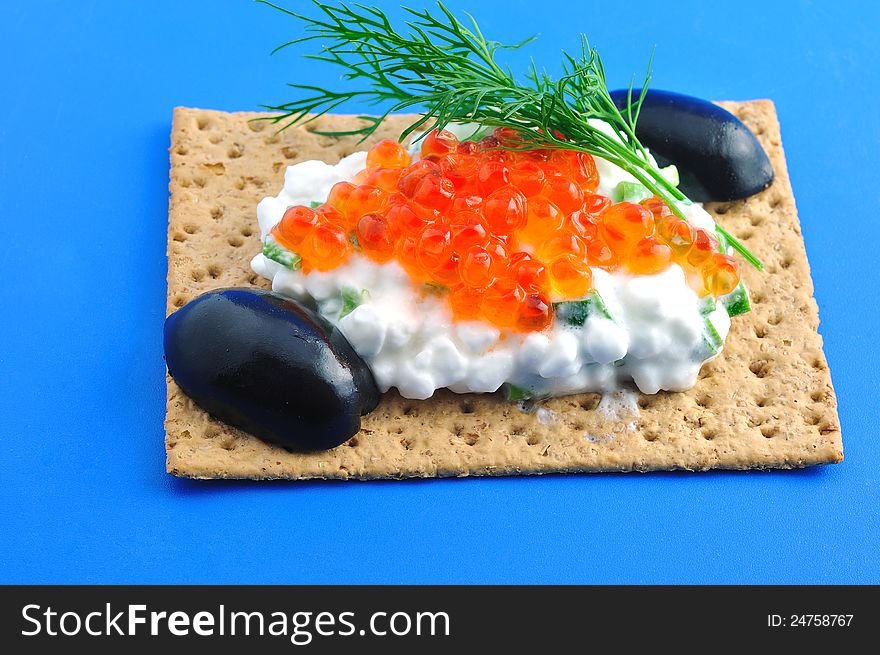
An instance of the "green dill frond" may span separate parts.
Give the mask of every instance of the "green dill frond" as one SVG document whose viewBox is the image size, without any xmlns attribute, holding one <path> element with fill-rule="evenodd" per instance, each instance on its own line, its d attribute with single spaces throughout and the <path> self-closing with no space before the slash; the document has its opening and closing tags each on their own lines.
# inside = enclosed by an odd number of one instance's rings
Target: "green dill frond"
<svg viewBox="0 0 880 655">
<path fill-rule="evenodd" d="M 293 45 L 317 41 L 321 51 L 306 58 L 335 65 L 343 70 L 344 90 L 336 91 L 312 85 L 289 84 L 303 96 L 291 102 L 263 107 L 278 114 L 268 119 L 285 127 L 307 123 L 348 103 L 358 102 L 381 107 L 380 116 L 365 117 L 364 126 L 343 132 L 320 132 L 329 136 L 357 135 L 364 139 L 374 133 L 386 115 L 412 111 L 421 115 L 399 135 L 402 141 L 415 132 L 442 129 L 451 123 L 470 122 L 516 130 L 522 140 L 521 148 L 550 148 L 576 150 L 605 159 L 625 170 L 682 216 L 675 203 L 687 198 L 658 171 L 634 132 L 650 78 L 650 62 L 639 94 L 634 96 L 631 84 L 626 108 L 621 111 L 609 95 L 602 58 L 582 35 L 577 54 L 563 53 L 563 75 L 556 80 L 532 63 L 523 81 L 496 61 L 498 51 L 522 48 L 535 37 L 510 46 L 486 39 L 472 15 L 463 23 L 438 1 L 436 13 L 403 7 L 409 16 L 402 31 L 394 27 L 382 9 L 358 4 L 329 5 L 315 0 L 316 18 L 286 9 L 266 0 L 258 0 L 302 22 L 305 34 L 278 47 L 275 52 Z M 761 262 L 732 237 L 729 243 L 758 269 Z M 618 139 L 589 122 L 597 118 L 622 136 Z"/>
</svg>

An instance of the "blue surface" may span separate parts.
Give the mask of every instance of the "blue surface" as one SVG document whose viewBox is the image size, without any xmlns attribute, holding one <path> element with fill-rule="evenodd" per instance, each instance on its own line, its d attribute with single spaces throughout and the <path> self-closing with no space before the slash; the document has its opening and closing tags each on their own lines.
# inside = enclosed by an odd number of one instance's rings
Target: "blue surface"
<svg viewBox="0 0 880 655">
<path fill-rule="evenodd" d="M 179 481 L 164 474 L 163 428 L 164 386 L 161 336 L 165 299 L 168 139 L 173 105 L 240 110 L 287 98 L 286 81 L 317 81 L 325 74 L 289 53 L 269 58 L 270 49 L 290 37 L 296 26 L 268 8 L 248 2 L 107 2 L 1 3 L 0 56 L 5 76 L 0 99 L 0 296 L 4 309 L 0 324 L 0 582 L 44 583 L 203 582 L 496 583 L 835 583 L 880 582 L 878 465 L 877 322 L 880 115 L 873 92 L 880 87 L 879 9 L 858 2 L 628 2 L 625 12 L 606 3 L 545 0 L 536 16 L 533 1 L 449 2 L 454 9 L 471 8 L 490 36 L 510 41 L 541 31 L 530 51 L 553 72 L 561 47 L 575 48 L 577 31 L 586 31 L 603 53 L 613 87 L 642 72 L 652 45 L 656 43 L 654 86 L 712 98 L 772 97 L 777 107 L 813 274 L 828 357 L 839 397 L 846 458 L 841 465 L 798 472 L 571 476 L 369 483 L 220 484 Z M 527 54 L 510 57 L 522 69 Z"/>
</svg>

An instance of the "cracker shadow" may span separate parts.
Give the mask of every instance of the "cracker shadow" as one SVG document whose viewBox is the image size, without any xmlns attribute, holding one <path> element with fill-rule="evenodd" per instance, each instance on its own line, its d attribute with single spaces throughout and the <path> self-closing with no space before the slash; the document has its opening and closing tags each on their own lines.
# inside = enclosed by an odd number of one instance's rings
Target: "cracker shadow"
<svg viewBox="0 0 880 655">
<path fill-rule="evenodd" d="M 178 477 L 167 474 L 166 488 L 173 494 L 183 498 L 251 491 L 255 492 L 270 489 L 293 489 L 304 492 L 319 489 L 337 487 L 344 489 L 367 486 L 383 487 L 388 485 L 401 486 L 399 485 L 418 486 L 427 485 L 456 480 L 455 478 L 409 478 L 397 480 L 388 479 L 366 480 L 343 480 L 339 479 L 325 480 L 316 479 L 306 480 L 282 480 L 213 479 L 205 480 Z"/>
<path fill-rule="evenodd" d="M 780 481 L 792 478 L 817 481 L 829 477 L 831 473 L 829 464 L 797 469 L 739 470 L 715 470 L 699 472 L 679 471 L 571 473 L 551 473 L 539 475 L 513 475 L 357 480 L 259 480 L 225 479 L 199 480 L 168 475 L 166 487 L 174 495 L 184 498 L 191 498 L 211 495 L 280 489 L 308 492 L 316 489 L 377 487 L 381 488 L 391 485 L 398 487 L 413 487 L 423 490 L 432 485 L 468 484 L 485 485 L 509 485 L 515 480 L 528 485 L 563 481 L 570 482 L 580 479 L 585 485 L 612 480 L 619 480 L 628 484 L 653 484 L 658 481 L 673 479 L 679 482 L 687 481 L 702 484 L 726 479 L 735 480 L 752 477 L 762 481 Z"/>
<path fill-rule="evenodd" d="M 129 131 L 130 149 L 138 155 L 132 161 L 131 175 L 140 181 L 132 186 L 131 197 L 132 217 L 125 224 L 126 240 L 138 244 L 138 257 L 122 259 L 116 274 L 124 280 L 125 293 L 113 298 L 114 321 L 125 329 L 108 334 L 104 347 L 114 355 L 105 359 L 105 367 L 96 378 L 114 393 L 106 393 L 107 402 L 103 408 L 106 429 L 113 434 L 125 436 L 114 441 L 112 447 L 115 451 L 124 453 L 124 461 L 131 467 L 125 472 L 155 485 L 164 475 L 165 366 L 162 349 L 163 324 L 165 317 L 167 263 L 166 254 L 169 195 L 168 190 L 171 111 L 165 117 L 143 123 Z"/>
</svg>

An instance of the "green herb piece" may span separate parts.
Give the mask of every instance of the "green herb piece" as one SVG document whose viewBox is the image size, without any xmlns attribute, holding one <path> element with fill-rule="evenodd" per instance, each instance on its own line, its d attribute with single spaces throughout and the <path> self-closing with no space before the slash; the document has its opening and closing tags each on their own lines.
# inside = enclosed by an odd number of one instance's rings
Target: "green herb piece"
<svg viewBox="0 0 880 655">
<path fill-rule="evenodd" d="M 517 402 L 533 400 L 539 400 L 550 397 L 550 394 L 538 392 L 532 389 L 515 385 L 509 383 L 505 385 L 506 389 L 506 399 L 510 402 Z"/>
<path fill-rule="evenodd" d="M 294 252 L 289 251 L 281 246 L 271 238 L 267 238 L 264 242 L 263 247 L 263 255 L 268 258 L 290 269 L 295 270 L 299 269 L 301 265 L 301 256 Z"/>
<path fill-rule="evenodd" d="M 709 319 L 706 319 L 703 335 L 703 341 L 705 346 L 709 352 L 709 356 L 717 354 L 723 345 L 723 340 L 715 327 Z"/>
<path fill-rule="evenodd" d="M 363 303 L 366 294 L 366 290 L 359 290 L 351 288 L 343 288 L 341 293 L 342 301 L 341 311 L 339 317 L 340 319 L 351 313 L 356 308 Z"/>
<path fill-rule="evenodd" d="M 510 402 L 515 402 L 530 399 L 533 397 L 532 392 L 528 389 L 511 384 L 507 384 L 506 387 L 506 399 Z"/>
<path fill-rule="evenodd" d="M 680 183 L 680 177 L 679 172 L 677 168 L 673 163 L 659 170 L 664 176 L 673 186 L 677 187 Z"/>
<path fill-rule="evenodd" d="M 415 132 L 441 129 L 452 123 L 476 123 L 489 127 L 508 127 L 518 132 L 520 143 L 502 146 L 517 149 L 570 149 L 598 156 L 623 169 L 684 218 L 676 203 L 687 198 L 649 159 L 649 155 L 636 136 L 636 125 L 650 79 L 650 61 L 640 92 L 635 96 L 631 83 L 625 108 L 619 109 L 608 91 L 604 66 L 598 53 L 582 34 L 578 53 L 563 53 L 563 75 L 556 80 L 533 62 L 524 79 L 517 78 L 510 69 L 495 61 L 498 51 L 521 48 L 536 37 L 511 46 L 486 39 L 472 16 L 466 25 L 439 1 L 437 12 L 404 8 L 411 18 L 402 30 L 395 27 L 381 9 L 357 4 L 333 6 L 313 0 L 319 16 L 311 18 L 263 0 L 258 0 L 298 20 L 306 33 L 278 47 L 274 52 L 296 44 L 317 41 L 322 49 L 308 58 L 342 67 L 345 90 L 335 91 L 312 85 L 289 84 L 304 95 L 300 100 L 264 107 L 278 114 L 265 119 L 287 126 L 310 122 L 349 102 L 383 105 L 384 111 L 380 116 L 361 116 L 364 125 L 348 131 L 314 131 L 321 135 L 370 137 L 389 114 L 420 109 L 422 114 L 400 134 L 401 141 Z M 735 239 L 730 244 L 758 269 L 761 263 Z M 613 136 L 589 122 L 595 118 L 614 129 Z"/>
<path fill-rule="evenodd" d="M 747 289 L 742 281 L 741 280 L 737 287 L 732 291 L 719 299 L 731 317 L 737 316 L 749 312 L 751 309 L 750 297 Z"/>
<path fill-rule="evenodd" d="M 353 246 L 356 251 L 360 252 L 362 249 L 356 232 L 353 230 L 349 233 L 348 238 L 350 242 Z"/>
<path fill-rule="evenodd" d="M 716 222 L 716 234 L 719 241 L 719 252 L 727 255 L 730 244 L 727 233 L 723 231 Z"/>
<path fill-rule="evenodd" d="M 701 316 L 705 317 L 709 315 L 716 310 L 717 304 L 713 296 L 709 295 L 699 301 L 700 305 L 699 310 Z"/>
<path fill-rule="evenodd" d="M 762 262 L 749 251 L 734 237 L 720 225 L 716 224 L 716 231 L 725 238 L 729 246 L 733 248 L 737 252 L 748 262 L 755 268 L 760 271 L 764 270 Z"/>
<path fill-rule="evenodd" d="M 574 327 L 580 327 L 584 325 L 587 319 L 591 316 L 599 316 L 610 320 L 614 320 L 598 292 L 593 291 L 584 299 L 573 301 L 566 301 L 553 303 L 554 312 L 558 319 Z"/>
<path fill-rule="evenodd" d="M 449 287 L 444 285 L 432 282 L 426 282 L 423 286 L 424 290 L 428 293 L 435 295 L 442 295 L 448 293 Z"/>
<path fill-rule="evenodd" d="M 308 206 L 312 209 L 316 209 L 320 207 L 323 203 L 318 201 L 310 201 Z"/>
<path fill-rule="evenodd" d="M 623 202 L 638 203 L 654 195 L 642 184 L 624 181 L 619 183 L 612 192 L 611 200 L 615 202 Z"/>
</svg>

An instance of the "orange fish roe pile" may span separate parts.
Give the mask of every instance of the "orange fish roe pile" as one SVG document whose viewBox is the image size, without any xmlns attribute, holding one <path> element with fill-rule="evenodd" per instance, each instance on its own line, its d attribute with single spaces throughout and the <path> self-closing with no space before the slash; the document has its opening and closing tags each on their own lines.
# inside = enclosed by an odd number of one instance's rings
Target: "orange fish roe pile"
<svg viewBox="0 0 880 655">
<path fill-rule="evenodd" d="M 448 301 L 457 319 L 482 319 L 497 326 L 527 331 L 544 329 L 552 322 L 552 301 L 583 298 L 593 287 L 591 267 L 648 275 L 658 273 L 676 262 L 684 268 L 690 284 L 702 295 L 723 295 L 734 290 L 740 278 L 735 260 L 720 251 L 716 236 L 677 217 L 661 199 L 653 197 L 638 204 L 624 202 L 613 204 L 609 198 L 595 193 L 600 179 L 591 155 L 569 150 L 505 150 L 502 146 L 515 144 L 516 132 L 502 128 L 478 142 L 460 141 L 448 131 L 432 131 L 422 141 L 421 158 L 413 163 L 405 148 L 393 140 L 382 141 L 369 151 L 365 168 L 352 183 L 342 181 L 333 187 L 325 203 L 316 209 L 291 206 L 271 232 L 279 244 L 301 255 L 303 271 L 329 271 L 344 263 L 356 249 L 379 264 L 396 259 L 416 283 L 429 282 L 449 288 Z"/>
</svg>

